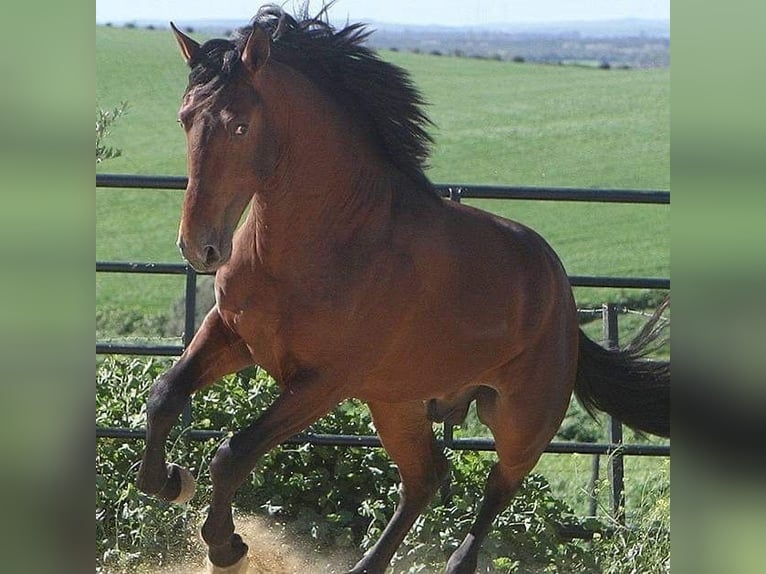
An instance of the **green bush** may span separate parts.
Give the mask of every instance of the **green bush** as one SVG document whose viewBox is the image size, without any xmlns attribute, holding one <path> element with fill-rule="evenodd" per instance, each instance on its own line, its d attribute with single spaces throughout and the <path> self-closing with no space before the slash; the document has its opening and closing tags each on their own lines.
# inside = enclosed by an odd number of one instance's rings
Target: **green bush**
<svg viewBox="0 0 766 574">
<path fill-rule="evenodd" d="M 123 102 L 111 110 L 106 110 L 98 108 L 96 111 L 96 164 L 108 159 L 116 158 L 122 155 L 122 150 L 106 145 L 105 140 L 109 135 L 117 119 L 124 115 L 128 108 L 127 102 Z"/>
<path fill-rule="evenodd" d="M 507 510 L 497 517 L 494 528 L 483 545 L 479 559 L 478 572 L 594 572 L 596 565 L 594 557 L 582 542 L 563 543 L 558 531 L 560 526 L 583 525 L 565 504 L 553 497 L 546 478 L 534 473 L 528 476 Z M 478 511 L 485 479 L 494 461 L 494 456 L 466 451 L 451 453 L 452 489 L 447 501 L 436 499 L 417 521 L 400 548 L 393 562 L 395 572 L 408 574 L 441 571 L 450 555 L 460 544 L 470 528 Z M 363 513 L 373 519 L 362 542 L 363 549 L 371 547 L 380 535 L 397 499 L 395 488 L 390 488 L 385 499 L 371 499 L 362 508 Z"/>
<path fill-rule="evenodd" d="M 627 526 L 618 525 L 609 538 L 600 541 L 598 547 L 599 570 L 605 574 L 645 573 L 643 572 L 662 573 L 670 572 L 670 491 L 669 484 L 670 464 L 669 460 L 665 460 L 660 471 L 644 484 L 642 494 L 636 498 L 634 508 L 627 513 Z"/>
<path fill-rule="evenodd" d="M 98 572 L 105 567 L 130 570 L 135 564 L 149 561 L 162 562 L 188 554 L 193 544 L 193 531 L 200 518 L 200 510 L 190 505 L 175 506 L 147 497 L 137 490 L 134 481 L 143 446 L 140 442 L 111 439 L 98 439 L 96 446 L 96 559 Z M 96 397 L 97 403 L 96 426 L 120 426 L 138 428 L 145 426 L 145 398 L 149 383 L 170 365 L 167 360 L 122 359 L 110 357 L 99 363 L 97 370 Z M 183 449 L 174 449 L 174 455 L 181 455 Z"/>
<path fill-rule="evenodd" d="M 234 504 L 242 512 L 274 516 L 320 547 L 369 549 L 377 539 L 398 502 L 398 473 L 382 449 L 296 446 L 287 445 L 268 453 L 238 492 Z M 598 524 L 575 517 L 571 509 L 552 494 L 547 480 L 539 474 L 530 474 L 508 509 L 496 519 L 496 525 L 482 549 L 479 572 L 625 572 L 626 561 L 639 566 L 637 572 L 662 572 L 667 568 L 669 552 L 669 479 L 666 472 L 649 483 L 641 503 L 630 515 L 631 528 L 617 528 L 613 535 L 592 542 L 577 541 L 563 542 L 558 533 L 559 525 L 604 528 L 611 525 Z M 169 441 L 169 458 L 189 468 L 198 479 L 198 494 L 189 504 L 177 507 L 143 495 L 133 485 L 143 446 L 142 442 L 102 439 L 97 442 L 97 498 L 96 502 L 97 570 L 132 571 L 137 563 L 163 563 L 201 553 L 196 537 L 210 494 L 208 464 L 217 442 L 186 442 L 181 428 Z M 447 558 L 465 536 L 475 516 L 487 474 L 495 459 L 493 453 L 449 452 L 453 487 L 446 502 L 438 494 L 429 509 L 419 518 L 394 559 L 394 572 L 411 574 L 441 570 Z M 171 364 L 167 359 L 133 359 L 108 357 L 97 364 L 97 426 L 145 427 L 145 399 L 150 383 Z M 254 368 L 232 376 L 196 396 L 193 402 L 194 428 L 233 430 L 246 426 L 270 404 L 279 390 L 264 371 Z M 350 400 L 309 429 L 316 433 L 371 434 L 373 429 L 365 406 Z"/>
</svg>

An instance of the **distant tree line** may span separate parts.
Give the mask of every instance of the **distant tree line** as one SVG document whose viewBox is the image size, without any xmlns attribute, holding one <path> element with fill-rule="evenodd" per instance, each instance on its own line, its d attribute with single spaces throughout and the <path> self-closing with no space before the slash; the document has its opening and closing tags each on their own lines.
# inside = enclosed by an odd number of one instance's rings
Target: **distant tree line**
<svg viewBox="0 0 766 574">
<path fill-rule="evenodd" d="M 621 37 L 605 39 L 591 39 L 584 37 L 518 37 L 504 40 L 502 36 L 483 38 L 462 37 L 454 39 L 448 37 L 418 36 L 397 37 L 389 35 L 382 38 L 373 35 L 370 39 L 371 48 L 387 48 L 391 51 L 442 56 L 522 63 L 526 62 L 544 64 L 581 66 L 606 70 L 664 66 L 669 64 L 669 40 L 661 38 Z M 135 21 L 122 24 L 124 28 L 134 29 L 139 27 Z M 192 26 L 185 26 L 184 31 L 189 34 L 197 32 Z M 149 24 L 143 27 L 149 30 L 158 29 L 155 25 Z M 229 37 L 233 31 L 226 29 L 224 36 Z M 108 22 L 104 26 L 113 27 L 114 23 Z"/>
<path fill-rule="evenodd" d="M 507 61 L 515 63 L 524 63 L 528 61 L 523 55 L 516 55 L 510 56 L 499 52 L 487 53 L 468 53 L 461 49 L 456 49 L 445 51 L 434 49 L 427 51 L 422 50 L 421 48 L 415 47 L 408 50 L 411 53 L 428 55 L 440 57 L 442 56 L 482 60 L 501 61 Z M 617 66 L 613 66 L 606 58 L 599 61 L 594 61 L 590 64 L 581 62 L 561 60 L 547 61 L 534 60 L 537 63 L 543 63 L 559 65 L 561 66 L 568 65 L 584 67 L 596 67 L 603 70 L 618 69 L 630 69 L 631 66 L 624 64 Z M 387 49 L 392 52 L 400 52 L 405 51 L 393 45 Z"/>
</svg>

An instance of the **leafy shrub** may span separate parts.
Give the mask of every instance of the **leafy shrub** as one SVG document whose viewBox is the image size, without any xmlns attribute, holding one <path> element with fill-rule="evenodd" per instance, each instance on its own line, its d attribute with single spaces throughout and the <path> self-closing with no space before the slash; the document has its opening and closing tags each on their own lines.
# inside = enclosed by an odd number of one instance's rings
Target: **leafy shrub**
<svg viewBox="0 0 766 574">
<path fill-rule="evenodd" d="M 235 505 L 240 511 L 270 515 L 286 522 L 319 546 L 370 548 L 380 535 L 397 502 L 398 473 L 382 449 L 287 445 L 268 453 L 236 494 Z M 480 556 L 480 572 L 625 572 L 626 560 L 639 566 L 637 572 L 661 572 L 667 569 L 669 550 L 669 510 L 666 473 L 649 484 L 641 505 L 629 515 L 632 528 L 617 528 L 614 535 L 588 543 L 580 541 L 563 542 L 558 533 L 560 526 L 595 526 L 574 516 L 570 508 L 553 495 L 545 477 L 531 473 L 508 509 L 499 516 Z M 176 432 L 169 442 L 169 458 L 189 468 L 197 476 L 199 493 L 189 504 L 179 507 L 142 495 L 133 484 L 143 448 L 142 442 L 102 439 L 97 442 L 97 492 L 96 503 L 97 569 L 132 571 L 136 563 L 162 563 L 200 552 L 196 534 L 210 496 L 208 463 L 217 445 L 215 441 L 195 442 L 183 440 L 183 432 Z M 468 531 L 478 509 L 486 476 L 495 459 L 493 453 L 449 452 L 453 486 L 447 501 L 438 496 L 413 527 L 394 560 L 394 572 L 411 574 L 441 570 L 447 558 Z M 132 359 L 108 357 L 97 364 L 97 426 L 145 427 L 145 400 L 150 383 L 171 364 L 165 359 Z M 194 428 L 231 430 L 246 427 L 278 395 L 277 387 L 264 371 L 253 368 L 231 376 L 196 396 L 193 402 Z M 372 428 L 365 406 L 350 400 L 310 428 L 315 433 L 371 434 Z"/>
<path fill-rule="evenodd" d="M 609 538 L 599 541 L 597 549 L 600 571 L 604 574 L 641 574 L 645 572 L 660 573 L 670 572 L 670 519 L 669 460 L 665 460 L 659 473 L 643 485 L 643 493 L 636 499 L 637 507 L 628 513 L 627 526 L 618 524 Z"/>
<path fill-rule="evenodd" d="M 193 544 L 193 531 L 200 518 L 199 510 L 191 506 L 174 506 L 147 497 L 137 490 L 134 484 L 137 467 L 144 446 L 139 442 L 110 439 L 98 439 L 96 446 L 96 528 L 97 570 L 106 567 L 131 569 L 136 563 L 147 561 L 147 553 L 158 557 L 160 562 L 187 553 Z M 97 405 L 96 426 L 144 427 L 145 422 L 145 398 L 150 382 L 170 365 L 167 360 L 120 359 L 109 357 L 100 363 L 97 373 L 96 394 Z"/>
<path fill-rule="evenodd" d="M 121 102 L 120 105 L 111 110 L 97 109 L 96 114 L 96 164 L 108 159 L 119 157 L 122 153 L 120 149 L 114 148 L 105 144 L 105 140 L 110 133 L 117 119 L 123 115 L 127 110 L 127 102 Z"/>
<path fill-rule="evenodd" d="M 198 276 L 196 280 L 195 295 L 195 325 L 199 326 L 209 311 L 215 305 L 214 282 L 214 276 Z M 186 297 L 182 296 L 174 302 L 168 314 L 168 318 L 161 330 L 160 334 L 167 336 L 176 335 L 184 331 L 185 323 Z"/>
<path fill-rule="evenodd" d="M 107 337 L 134 335 L 146 336 L 175 335 L 181 333 L 183 329 L 171 331 L 167 328 L 168 320 L 165 314 L 149 315 L 139 308 L 126 309 L 121 307 L 101 306 L 96 312 L 96 330 L 99 335 Z"/>
</svg>

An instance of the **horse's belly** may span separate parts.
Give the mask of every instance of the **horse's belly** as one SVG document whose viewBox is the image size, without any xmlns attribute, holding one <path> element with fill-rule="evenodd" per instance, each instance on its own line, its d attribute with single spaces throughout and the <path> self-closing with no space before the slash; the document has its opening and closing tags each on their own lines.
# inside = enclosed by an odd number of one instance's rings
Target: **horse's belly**
<svg viewBox="0 0 766 574">
<path fill-rule="evenodd" d="M 481 329 L 453 323 L 449 325 L 436 323 L 432 329 L 425 326 L 416 336 L 403 336 L 400 344 L 378 357 L 374 367 L 367 371 L 358 384 L 353 387 L 354 395 L 361 399 L 390 401 L 413 400 L 425 400 L 451 394 L 465 387 L 492 383 L 486 377 L 499 366 L 511 360 L 516 352 L 514 342 L 507 323 L 500 321 L 493 324 L 484 324 Z"/>
</svg>

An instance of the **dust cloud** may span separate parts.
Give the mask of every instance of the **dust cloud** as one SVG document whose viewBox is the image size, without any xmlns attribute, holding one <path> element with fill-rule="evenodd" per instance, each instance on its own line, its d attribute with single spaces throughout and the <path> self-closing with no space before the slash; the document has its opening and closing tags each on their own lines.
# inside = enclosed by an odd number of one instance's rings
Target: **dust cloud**
<svg viewBox="0 0 766 574">
<path fill-rule="evenodd" d="M 265 518 L 254 516 L 235 516 L 236 530 L 249 546 L 249 565 L 248 574 L 340 574 L 349 570 L 360 555 L 360 551 L 337 552 L 319 551 L 311 548 L 309 544 L 290 534 L 288 530 L 282 525 L 271 522 Z M 163 567 L 140 569 L 135 574 L 206 574 L 204 559 L 205 553 L 204 546 L 200 540 L 198 552 L 199 560 Z"/>
</svg>

